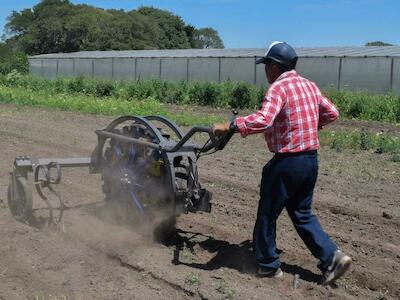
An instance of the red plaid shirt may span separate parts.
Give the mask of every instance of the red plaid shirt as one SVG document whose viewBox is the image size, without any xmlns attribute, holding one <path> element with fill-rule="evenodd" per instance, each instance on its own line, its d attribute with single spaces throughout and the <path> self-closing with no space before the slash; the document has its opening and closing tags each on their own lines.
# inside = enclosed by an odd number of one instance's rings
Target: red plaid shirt
<svg viewBox="0 0 400 300">
<path fill-rule="evenodd" d="M 299 152 L 303 151 L 316 150 L 319 148 L 318 129 L 327 124 L 337 119 L 339 114 L 333 103 L 323 95 L 315 83 L 298 75 L 296 71 L 292 70 L 281 74 L 277 80 L 271 85 L 266 93 L 261 109 L 254 113 L 246 117 L 237 117 L 236 124 L 242 136 L 245 137 L 250 134 L 260 133 L 264 133 L 268 145 L 269 151 L 276 153 Z"/>
</svg>

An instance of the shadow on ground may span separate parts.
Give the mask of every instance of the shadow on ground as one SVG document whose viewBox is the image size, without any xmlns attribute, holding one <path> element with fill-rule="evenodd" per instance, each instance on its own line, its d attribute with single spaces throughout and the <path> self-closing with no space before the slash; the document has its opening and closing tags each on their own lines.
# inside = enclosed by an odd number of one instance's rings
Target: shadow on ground
<svg viewBox="0 0 400 300">
<path fill-rule="evenodd" d="M 239 244 L 232 244 L 227 241 L 215 239 L 212 237 L 198 233 L 190 232 L 177 229 L 176 236 L 164 245 L 171 247 L 174 247 L 174 256 L 171 262 L 177 265 L 185 265 L 190 267 L 209 271 L 224 268 L 230 268 L 246 274 L 256 274 L 257 267 L 252 249 L 252 244 L 250 240 L 246 240 Z M 215 254 L 207 263 L 197 263 L 193 262 L 189 263 L 180 260 L 180 253 L 185 248 L 189 249 L 194 254 L 196 246 L 200 247 L 202 250 Z M 298 274 L 302 280 L 314 283 L 320 283 L 321 279 L 321 276 L 299 266 L 282 262 L 281 268 L 286 273 L 293 274 Z M 283 252 L 278 249 L 278 253 Z"/>
</svg>

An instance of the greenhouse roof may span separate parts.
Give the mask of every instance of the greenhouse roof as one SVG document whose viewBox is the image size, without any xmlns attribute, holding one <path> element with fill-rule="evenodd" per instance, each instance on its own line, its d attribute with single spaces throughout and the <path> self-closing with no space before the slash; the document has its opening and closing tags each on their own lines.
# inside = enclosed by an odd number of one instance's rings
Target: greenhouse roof
<svg viewBox="0 0 400 300">
<path fill-rule="evenodd" d="M 146 50 L 112 51 L 85 51 L 69 53 L 62 53 L 46 54 L 31 56 L 30 59 L 55 58 L 172 58 L 207 57 L 259 57 L 264 55 L 265 48 L 250 48 L 248 49 L 185 49 L 163 50 Z M 299 57 L 400 57 L 400 46 L 369 46 L 367 47 L 335 47 L 295 48 Z"/>
</svg>

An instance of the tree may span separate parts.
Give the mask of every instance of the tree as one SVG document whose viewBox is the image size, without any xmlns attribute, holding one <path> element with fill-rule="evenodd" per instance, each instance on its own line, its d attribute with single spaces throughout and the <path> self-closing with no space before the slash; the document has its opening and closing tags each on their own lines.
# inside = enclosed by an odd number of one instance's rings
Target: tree
<svg viewBox="0 0 400 300">
<path fill-rule="evenodd" d="M 138 10 L 139 13 L 148 17 L 154 20 L 161 30 L 163 34 L 159 37 L 158 46 L 161 49 L 169 49 L 178 48 L 182 49 L 186 48 L 190 48 L 190 43 L 187 35 L 185 30 L 186 26 L 184 22 L 180 17 L 175 15 L 170 12 L 155 8 L 151 7 L 140 7 Z"/>
<path fill-rule="evenodd" d="M 7 44 L 0 41 L 0 74 L 9 74 L 12 70 L 16 70 L 21 73 L 28 73 L 28 60 L 27 55 L 19 51 L 15 51 L 15 50 L 12 44 Z"/>
<path fill-rule="evenodd" d="M 31 9 L 25 9 L 19 12 L 13 11 L 7 20 L 5 37 L 6 43 L 31 55 L 46 53 L 69 52 L 88 50 L 118 50 L 141 49 L 169 49 L 201 47 L 213 47 L 217 40 L 222 44 L 215 29 L 206 28 L 212 32 L 196 35 L 197 29 L 185 23 L 182 18 L 170 12 L 152 7 L 141 7 L 136 10 L 128 11 L 112 9 L 106 10 L 84 4 L 74 5 L 68 0 L 42 0 Z M 207 37 L 212 35 L 212 39 Z"/>
<path fill-rule="evenodd" d="M 392 44 L 383 42 L 381 41 L 376 41 L 372 42 L 368 42 L 364 45 L 367 46 L 393 46 Z"/>
<path fill-rule="evenodd" d="M 43 0 L 32 9 L 26 9 L 20 12 L 13 11 L 10 17 L 8 17 L 6 26 L 7 34 L 11 36 L 24 51 L 31 54 L 50 52 L 61 52 L 65 50 L 64 46 L 66 35 L 65 27 L 66 23 L 72 16 L 73 12 L 73 8 L 68 0 Z"/>
<path fill-rule="evenodd" d="M 195 33 L 196 29 L 195 27 L 191 25 L 186 25 L 184 29 L 188 38 L 190 44 L 190 48 L 196 48 L 196 42 L 194 38 Z"/>
<path fill-rule="evenodd" d="M 217 31 L 212 28 L 208 27 L 204 28 L 198 29 L 194 31 L 193 37 L 195 48 L 205 49 L 210 48 L 224 48 L 224 44 L 219 36 Z"/>
</svg>

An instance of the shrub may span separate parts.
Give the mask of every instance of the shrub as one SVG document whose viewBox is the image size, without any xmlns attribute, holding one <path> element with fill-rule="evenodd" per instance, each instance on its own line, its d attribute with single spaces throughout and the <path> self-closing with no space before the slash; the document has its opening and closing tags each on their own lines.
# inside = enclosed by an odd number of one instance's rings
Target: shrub
<svg viewBox="0 0 400 300">
<path fill-rule="evenodd" d="M 391 93 L 382 95 L 376 95 L 361 91 L 333 91 L 331 90 L 326 93 L 329 98 L 337 105 L 342 116 L 359 119 L 380 121 L 393 122 L 400 122 L 400 97 Z"/>
<path fill-rule="evenodd" d="M 257 92 L 255 102 L 253 103 L 254 107 L 259 108 L 261 108 L 262 107 L 262 103 L 264 99 L 266 92 L 266 87 L 262 86 L 257 90 Z"/>
<path fill-rule="evenodd" d="M 345 146 L 345 142 L 343 137 L 339 137 L 332 140 L 330 147 L 338 152 L 342 152 Z"/>
<path fill-rule="evenodd" d="M 189 89 L 189 98 L 192 103 L 203 105 L 215 105 L 220 102 L 221 94 L 221 90 L 220 86 L 216 83 L 210 82 L 194 82 Z"/>
<path fill-rule="evenodd" d="M 56 93 L 62 94 L 68 92 L 68 89 L 67 80 L 63 78 L 57 78 L 54 83 L 54 88 Z"/>
<path fill-rule="evenodd" d="M 11 50 L 10 52 L 4 54 L 4 55 L 0 56 L 0 74 L 6 75 L 14 70 L 22 74 L 24 74 L 28 73 L 29 69 L 28 62 L 28 58 L 26 54 L 21 52 L 12 53 Z"/>
<path fill-rule="evenodd" d="M 376 153 L 394 153 L 398 151 L 400 146 L 400 144 L 395 138 L 390 136 L 390 135 L 383 133 L 379 133 L 377 142 Z"/>
<path fill-rule="evenodd" d="M 115 85 L 110 81 L 108 81 L 100 80 L 96 82 L 94 86 L 94 95 L 97 97 L 108 97 L 112 95 L 115 89 Z"/>
<path fill-rule="evenodd" d="M 360 132 L 360 149 L 363 150 L 369 150 L 373 148 L 374 144 L 373 137 L 371 133 L 367 129 L 363 127 Z"/>
<path fill-rule="evenodd" d="M 400 149 L 399 151 L 392 154 L 392 156 L 391 160 L 394 162 L 400 162 Z"/>
<path fill-rule="evenodd" d="M 67 81 L 67 88 L 68 92 L 73 93 L 83 93 L 86 91 L 85 80 L 83 76 L 80 76 L 76 77 Z"/>
<path fill-rule="evenodd" d="M 5 79 L 7 80 L 4 80 L 12 85 L 16 85 L 18 81 L 20 81 L 22 78 L 22 74 L 21 74 L 15 69 L 6 75 Z"/>
<path fill-rule="evenodd" d="M 100 98 L 112 96 L 122 100 L 143 100 L 151 97 L 161 102 L 178 104 L 183 103 L 187 104 L 210 105 L 218 107 L 227 107 L 256 109 L 260 107 L 265 91 L 265 87 L 257 87 L 251 84 L 227 81 L 220 84 L 213 82 L 194 82 L 188 83 L 184 81 L 176 82 L 169 82 L 156 79 L 132 81 L 111 81 L 81 77 L 69 78 L 61 78 L 50 80 L 24 75 L 18 71 L 11 71 L 8 76 L 0 75 L 0 84 L 9 87 L 18 87 L 35 91 L 46 91 L 52 94 L 81 94 L 95 96 Z M 374 95 L 365 92 L 337 91 L 329 90 L 326 94 L 338 107 L 342 117 L 400 123 L 400 97 L 394 94 Z"/>
<path fill-rule="evenodd" d="M 231 98 L 229 102 L 229 105 L 233 108 L 240 108 L 249 107 L 249 106 L 252 101 L 252 97 L 251 90 L 249 85 L 243 83 L 239 83 L 233 89 Z"/>
<path fill-rule="evenodd" d="M 176 83 L 170 82 L 164 82 L 162 89 L 163 92 L 160 98 L 162 102 L 179 104 L 186 103 L 188 100 L 188 87 L 186 82 L 182 81 Z"/>
<path fill-rule="evenodd" d="M 139 81 L 136 81 L 137 88 L 136 89 L 136 99 L 140 99 L 139 100 L 148 98 L 149 97 L 153 97 L 157 98 L 157 94 L 155 88 L 156 85 L 157 87 L 157 83 L 153 80 L 149 80 L 145 81 L 137 80 Z"/>
<path fill-rule="evenodd" d="M 357 118 L 362 114 L 363 110 L 363 106 L 361 101 L 360 98 L 356 98 L 351 100 L 353 100 L 354 101 L 350 101 L 348 109 L 347 114 L 350 118 Z"/>
</svg>

